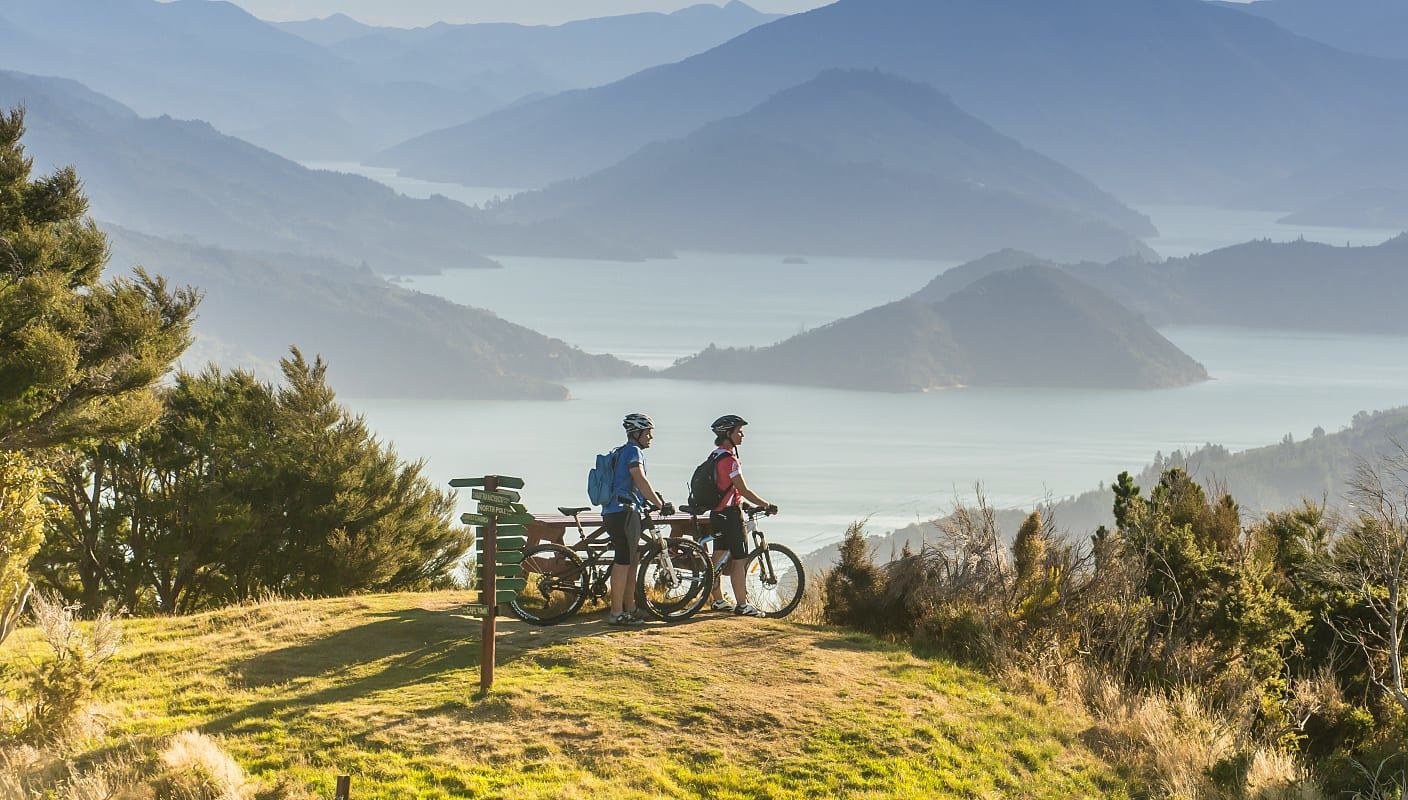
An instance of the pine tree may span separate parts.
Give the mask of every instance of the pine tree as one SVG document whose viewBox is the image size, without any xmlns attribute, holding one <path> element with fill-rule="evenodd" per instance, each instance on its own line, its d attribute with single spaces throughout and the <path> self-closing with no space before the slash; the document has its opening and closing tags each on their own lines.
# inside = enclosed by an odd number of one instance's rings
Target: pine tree
<svg viewBox="0 0 1408 800">
<path fill-rule="evenodd" d="M 17 109 L 0 113 L 0 451 L 36 450 L 89 438 L 124 436 L 156 420 L 161 408 L 151 389 L 190 342 L 190 320 L 200 297 L 190 288 L 170 290 L 164 280 L 137 269 L 134 277 L 99 282 L 109 252 L 104 234 L 86 216 L 87 202 L 74 169 L 64 168 L 47 177 L 31 178 L 32 162 L 23 149 L 24 112 Z"/>
</svg>

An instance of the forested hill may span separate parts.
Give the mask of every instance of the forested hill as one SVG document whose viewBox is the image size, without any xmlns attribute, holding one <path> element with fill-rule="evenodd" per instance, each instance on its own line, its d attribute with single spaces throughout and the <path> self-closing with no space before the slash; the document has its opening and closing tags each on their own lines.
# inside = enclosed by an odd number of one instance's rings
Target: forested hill
<svg viewBox="0 0 1408 800">
<path fill-rule="evenodd" d="M 1282 243 L 1255 241 L 1154 264 L 1135 259 L 1060 265 L 1020 251 L 1001 251 L 954 268 L 938 276 L 912 298 L 936 303 L 995 273 L 1031 265 L 1055 266 L 1116 299 L 1155 325 L 1210 324 L 1261 328 L 1399 334 L 1408 333 L 1408 315 L 1403 312 L 1403 298 L 1408 296 L 1408 237 L 1406 233 L 1376 246 L 1342 247 L 1305 241 Z"/>
<path fill-rule="evenodd" d="M 1397 442 L 1408 445 L 1408 406 L 1379 412 L 1359 412 L 1345 429 L 1328 433 L 1320 426 L 1298 441 L 1289 433 L 1280 443 L 1236 452 L 1212 443 L 1186 453 L 1159 454 L 1146 466 L 1128 465 L 1136 483 L 1147 492 L 1166 468 L 1182 467 L 1201 483 L 1225 486 L 1239 504 L 1245 521 L 1270 511 L 1288 510 L 1307 501 L 1343 507 L 1347 485 L 1361 461 L 1389 452 Z M 1076 496 L 1057 500 L 1050 507 L 1057 528 L 1081 539 L 1100 525 L 1112 526 L 1114 494 L 1109 487 L 1119 470 L 1114 471 L 1106 484 Z M 900 552 L 906 544 L 915 548 L 938 533 L 933 523 L 926 522 L 868 537 L 869 544 L 881 559 Z M 998 512 L 997 522 L 1010 541 L 1029 509 L 1005 509 Z M 835 562 L 840 546 L 834 543 L 808 554 L 805 560 L 810 567 L 824 568 Z M 944 509 L 934 509 L 935 517 L 943 516 Z"/>
<path fill-rule="evenodd" d="M 586 177 L 515 196 L 494 210 L 508 222 L 562 221 L 644 248 L 812 254 L 966 258 L 1007 245 L 1067 260 L 1152 254 L 1136 238 L 1156 233 L 1151 223 L 1082 176 L 1006 136 L 962 110 L 931 87 L 875 71 L 835 70 L 773 96 L 744 114 L 710 124 L 682 139 L 649 145 L 618 164 Z"/>
<path fill-rule="evenodd" d="M 82 175 L 94 217 L 150 234 L 223 247 L 335 258 L 355 265 L 364 262 L 382 273 L 434 272 L 444 268 L 497 266 L 482 253 L 634 257 L 637 253 L 606 245 L 591 236 L 570 231 L 497 226 L 480 211 L 442 197 L 411 199 L 367 178 L 313 170 L 220 132 L 203 122 L 141 117 L 118 102 L 70 81 L 0 71 L 0 107 L 26 106 L 26 147 L 40 172 L 71 164 Z"/>
<path fill-rule="evenodd" d="M 1206 370 L 1135 315 L 1095 289 L 1051 267 L 1033 266 L 993 274 L 936 303 L 906 298 L 798 335 L 772 347 L 753 349 L 708 349 L 664 371 L 667 377 L 813 385 L 884 391 L 909 391 L 966 385 L 1154 388 L 1181 385 L 1207 379 Z"/>
<path fill-rule="evenodd" d="M 468 399 L 563 399 L 568 393 L 559 382 L 576 378 L 617 377 L 646 371 L 608 355 L 592 355 L 503 319 L 490 312 L 392 286 L 368 271 L 354 271 L 335 261 L 275 254 L 252 254 L 169 241 L 107 226 L 113 252 L 108 272 L 120 275 L 137 263 L 177 284 L 191 284 L 206 292 L 195 326 L 198 342 L 182 363 L 197 370 L 204 360 L 217 360 L 223 367 L 250 367 L 267 380 L 278 377 L 277 363 L 293 344 L 309 355 L 321 354 L 329 361 L 331 377 L 342 394 L 351 397 L 430 397 Z"/>
</svg>

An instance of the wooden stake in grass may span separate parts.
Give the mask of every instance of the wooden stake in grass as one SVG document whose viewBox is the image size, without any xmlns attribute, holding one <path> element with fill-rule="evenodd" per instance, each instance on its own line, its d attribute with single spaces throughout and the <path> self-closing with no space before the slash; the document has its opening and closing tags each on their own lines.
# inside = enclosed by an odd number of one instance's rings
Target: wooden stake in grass
<svg viewBox="0 0 1408 800">
<path fill-rule="evenodd" d="M 336 784 L 334 800 L 350 800 L 350 776 L 341 775 L 336 777 Z"/>
<path fill-rule="evenodd" d="M 481 693 L 487 693 L 492 685 L 494 674 L 497 604 L 496 588 L 497 522 L 495 517 L 490 516 L 485 527 L 484 557 L 481 563 L 481 585 L 484 595 L 484 604 L 488 607 L 482 622 L 481 647 L 481 665 L 480 688 Z M 491 493 L 497 489 L 497 476 L 485 476 L 484 488 Z"/>
</svg>

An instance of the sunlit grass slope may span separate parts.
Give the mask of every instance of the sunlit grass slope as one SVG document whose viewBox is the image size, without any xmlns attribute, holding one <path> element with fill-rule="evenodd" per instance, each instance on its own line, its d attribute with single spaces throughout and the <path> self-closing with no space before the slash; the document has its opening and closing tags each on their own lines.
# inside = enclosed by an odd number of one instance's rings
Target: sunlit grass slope
<svg viewBox="0 0 1408 800">
<path fill-rule="evenodd" d="M 217 736 L 248 771 L 269 781 L 285 775 L 330 798 L 335 774 L 351 773 L 354 798 L 600 798 L 691 797 L 732 798 L 877 797 L 1040 797 L 1127 796 L 1124 780 L 1082 745 L 1086 722 L 1074 712 L 1004 690 L 988 677 L 859 635 L 787 623 L 717 617 L 679 626 L 623 631 L 607 628 L 595 616 L 555 628 L 536 630 L 512 621 L 501 626 L 498 682 L 489 697 L 477 698 L 478 621 L 462 615 L 465 593 L 383 595 L 315 601 L 276 601 L 183 618 L 129 620 L 108 698 L 111 725 L 105 747 L 193 728 Z M 18 633 L 3 658 L 17 658 L 36 647 L 32 630 Z"/>
</svg>

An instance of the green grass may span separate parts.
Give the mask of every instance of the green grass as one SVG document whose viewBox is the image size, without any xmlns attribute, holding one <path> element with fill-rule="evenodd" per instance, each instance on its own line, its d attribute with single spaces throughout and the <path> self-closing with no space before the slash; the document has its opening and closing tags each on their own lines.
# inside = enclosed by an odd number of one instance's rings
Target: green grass
<svg viewBox="0 0 1408 800">
<path fill-rule="evenodd" d="M 501 622 L 497 684 L 487 697 L 478 697 L 479 623 L 458 611 L 471 597 L 458 592 L 264 603 L 182 618 L 131 620 L 105 696 L 110 728 L 99 749 L 119 749 L 191 728 L 215 735 L 250 773 L 271 783 L 284 776 L 330 798 L 335 774 L 353 775 L 353 798 L 577 798 L 597 793 L 605 800 L 664 797 L 758 798 L 859 797 L 1126 797 L 1131 793 L 1123 777 L 1081 744 L 1089 722 L 1077 712 L 1006 690 L 989 677 L 863 636 L 821 627 L 719 617 L 673 627 L 623 631 L 607 628 L 594 616 L 545 630 Z M 24 630 L 6 645 L 0 663 L 38 651 L 33 631 Z"/>
</svg>

